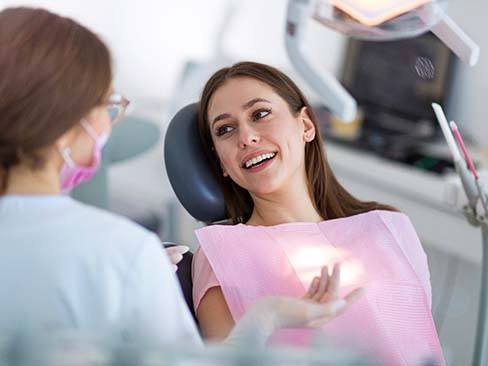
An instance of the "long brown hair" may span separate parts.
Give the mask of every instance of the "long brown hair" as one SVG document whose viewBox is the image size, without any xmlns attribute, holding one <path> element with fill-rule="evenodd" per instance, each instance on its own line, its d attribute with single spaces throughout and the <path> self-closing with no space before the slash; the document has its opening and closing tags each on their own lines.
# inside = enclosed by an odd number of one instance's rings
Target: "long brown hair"
<svg viewBox="0 0 488 366">
<path fill-rule="evenodd" d="M 360 201 L 353 196 L 338 182 L 331 169 L 326 158 L 319 126 L 311 106 L 303 94 L 293 81 L 282 72 L 270 66 L 253 62 L 240 62 L 230 67 L 224 68 L 216 72 L 208 81 L 205 86 L 200 99 L 198 125 L 200 135 L 214 174 L 218 180 L 224 196 L 226 210 L 230 219 L 235 223 L 249 221 L 254 205 L 249 192 L 238 185 L 230 179 L 223 178 L 218 156 L 212 147 L 213 146 L 208 119 L 208 108 L 209 102 L 216 90 L 220 87 L 229 79 L 239 77 L 250 77 L 265 83 L 271 87 L 279 96 L 285 100 L 293 114 L 297 115 L 303 107 L 307 108 L 310 118 L 314 124 L 316 132 L 315 139 L 305 145 L 305 160 L 308 189 L 316 209 L 324 219 L 331 219 L 345 217 L 378 209 L 396 211 L 394 207 L 371 201 Z"/>
<path fill-rule="evenodd" d="M 0 176 L 0 194 L 6 188 L 8 171 L 11 167 L 21 163 L 28 164 L 33 169 L 41 168 L 45 162 L 46 151 L 57 139 L 74 126 L 93 108 L 104 102 L 110 87 L 112 79 L 111 59 L 109 50 L 97 35 L 71 19 L 57 15 L 45 10 L 20 7 L 6 9 L 0 12 Z"/>
</svg>

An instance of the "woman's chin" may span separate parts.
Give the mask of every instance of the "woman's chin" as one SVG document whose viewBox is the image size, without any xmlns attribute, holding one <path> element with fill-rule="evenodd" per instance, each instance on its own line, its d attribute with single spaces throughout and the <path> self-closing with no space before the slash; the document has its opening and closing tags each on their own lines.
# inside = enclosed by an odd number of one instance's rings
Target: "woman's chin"
<svg viewBox="0 0 488 366">
<path fill-rule="evenodd" d="M 248 190 L 252 195 L 261 196 L 266 195 L 270 195 L 279 191 L 279 187 L 281 186 L 273 182 L 264 182 L 262 183 L 253 184 L 252 187 L 249 187 Z"/>
</svg>

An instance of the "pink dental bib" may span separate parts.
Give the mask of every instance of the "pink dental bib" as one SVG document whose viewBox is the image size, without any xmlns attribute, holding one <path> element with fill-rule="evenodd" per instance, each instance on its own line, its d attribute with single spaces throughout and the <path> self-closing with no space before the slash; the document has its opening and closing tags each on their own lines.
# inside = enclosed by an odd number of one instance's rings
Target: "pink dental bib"
<svg viewBox="0 0 488 366">
<path fill-rule="evenodd" d="M 292 223 L 268 227 L 241 225 L 216 225 L 206 227 L 196 231 L 201 248 L 216 276 L 234 320 L 238 320 L 257 299 L 271 295 L 302 297 L 308 288 L 313 277 L 319 275 L 321 266 L 328 265 L 330 269 L 336 261 L 342 263 L 341 273 L 342 285 L 341 290 L 345 293 L 359 286 L 366 288 L 366 294 L 342 315 L 326 324 L 321 330 L 329 341 L 368 353 L 385 365 L 420 365 L 427 359 L 437 359 L 437 365 L 445 365 L 441 348 L 431 313 L 431 290 L 426 256 L 408 217 L 400 213 L 384 211 L 373 211 L 360 215 L 314 223 Z M 305 329 L 281 330 L 274 336 L 272 342 L 299 345 L 310 344 L 312 331 Z"/>
</svg>

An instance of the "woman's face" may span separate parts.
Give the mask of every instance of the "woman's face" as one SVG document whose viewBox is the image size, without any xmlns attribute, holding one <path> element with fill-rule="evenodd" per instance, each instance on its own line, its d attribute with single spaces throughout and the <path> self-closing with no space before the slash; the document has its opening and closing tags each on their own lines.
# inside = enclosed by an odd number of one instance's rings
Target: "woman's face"
<svg viewBox="0 0 488 366">
<path fill-rule="evenodd" d="M 229 177 L 240 186 L 255 194 L 267 194 L 276 192 L 290 184 L 296 184 L 298 180 L 305 180 L 304 152 L 306 143 L 315 137 L 315 128 L 305 107 L 296 115 L 290 111 L 288 104 L 266 83 L 247 77 L 236 77 L 228 80 L 214 92 L 209 102 L 208 111 L 208 119 L 212 138 L 224 175 Z"/>
</svg>

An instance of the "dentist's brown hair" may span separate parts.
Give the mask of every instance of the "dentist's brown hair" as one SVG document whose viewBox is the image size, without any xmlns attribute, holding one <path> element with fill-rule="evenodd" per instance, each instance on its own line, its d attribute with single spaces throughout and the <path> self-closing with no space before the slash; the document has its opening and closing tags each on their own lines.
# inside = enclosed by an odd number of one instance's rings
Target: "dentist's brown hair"
<svg viewBox="0 0 488 366">
<path fill-rule="evenodd" d="M 111 57 L 107 47 L 96 34 L 74 21 L 42 9 L 19 7 L 0 11 L 0 195 L 6 188 L 9 169 L 19 164 L 25 164 L 32 169 L 42 168 L 45 161 L 47 152 L 57 139 L 74 126 L 93 108 L 104 103 L 112 81 Z"/>
<path fill-rule="evenodd" d="M 311 106 L 303 94 L 293 81 L 279 70 L 270 66 L 253 62 L 241 62 L 232 66 L 221 69 L 214 74 L 207 82 L 203 90 L 199 105 L 198 129 L 207 155 L 210 161 L 213 173 L 217 179 L 224 195 L 226 213 L 233 223 L 247 222 L 251 216 L 254 204 L 248 191 L 239 186 L 229 178 L 223 177 L 218 157 L 213 147 L 208 118 L 208 105 L 214 93 L 228 80 L 232 78 L 246 77 L 256 79 L 269 85 L 288 105 L 292 113 L 296 115 L 306 106 L 316 131 L 315 139 L 305 145 L 305 162 L 309 193 L 317 211 L 322 216 L 324 220 L 345 217 L 378 209 L 397 211 L 393 207 L 372 201 L 361 201 L 353 196 L 338 182 L 331 169 L 326 158 L 319 126 Z"/>
</svg>

